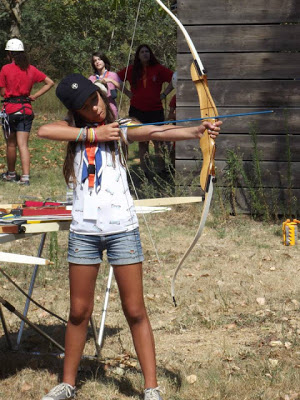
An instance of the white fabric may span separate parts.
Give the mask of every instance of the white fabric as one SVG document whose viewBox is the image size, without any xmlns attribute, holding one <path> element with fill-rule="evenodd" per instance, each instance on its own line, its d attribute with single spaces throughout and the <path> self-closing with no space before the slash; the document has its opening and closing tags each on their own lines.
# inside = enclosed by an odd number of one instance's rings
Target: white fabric
<svg viewBox="0 0 300 400">
<path fill-rule="evenodd" d="M 132 230 L 138 227 L 138 221 L 132 197 L 129 191 L 126 170 L 120 163 L 118 151 L 116 149 L 115 165 L 113 165 L 112 155 L 108 147 L 103 143 L 100 144 L 103 170 L 102 175 L 101 187 L 98 193 L 94 189 L 91 197 L 88 188 L 88 179 L 81 185 L 84 146 L 83 142 L 77 144 L 74 165 L 74 169 L 77 182 L 73 195 L 72 221 L 70 230 L 76 233 L 95 235 L 105 235 L 119 233 Z M 126 138 L 126 128 L 123 128 L 123 133 Z"/>
</svg>

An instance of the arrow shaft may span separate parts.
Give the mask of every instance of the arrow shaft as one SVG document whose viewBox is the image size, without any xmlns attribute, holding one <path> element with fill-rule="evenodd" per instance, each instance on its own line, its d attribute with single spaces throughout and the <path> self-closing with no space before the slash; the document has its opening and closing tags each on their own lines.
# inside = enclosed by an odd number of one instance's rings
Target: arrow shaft
<svg viewBox="0 0 300 400">
<path fill-rule="evenodd" d="M 275 111 L 271 110 L 265 110 L 263 111 L 252 112 L 244 113 L 232 114 L 224 115 L 220 115 L 213 117 L 212 116 L 197 118 L 186 119 L 176 120 L 171 120 L 159 122 L 148 123 L 132 125 L 121 125 L 121 127 L 134 128 L 143 126 L 154 125 L 161 125 L 175 123 L 189 122 L 206 120 L 207 119 L 223 119 L 227 118 L 240 117 L 253 115 L 266 114 L 272 113 Z"/>
</svg>

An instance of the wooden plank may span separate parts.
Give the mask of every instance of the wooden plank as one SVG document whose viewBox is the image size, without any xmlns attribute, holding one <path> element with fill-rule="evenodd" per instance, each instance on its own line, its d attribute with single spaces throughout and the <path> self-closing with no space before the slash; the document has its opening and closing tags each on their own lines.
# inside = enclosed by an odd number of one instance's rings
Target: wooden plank
<svg viewBox="0 0 300 400">
<path fill-rule="evenodd" d="M 71 221 L 59 221 L 55 222 L 51 222 L 36 224 L 25 224 L 21 226 L 24 227 L 26 234 L 29 233 L 43 233 L 59 231 L 64 230 L 68 230 L 70 226 Z"/>
<path fill-rule="evenodd" d="M 7 234 L 5 233 L 12 234 L 16 234 L 20 232 L 21 230 L 19 229 L 21 229 L 19 225 L 11 224 L 3 224 L 5 225 L 0 225 L 0 233 Z"/>
<path fill-rule="evenodd" d="M 288 188 L 288 170 L 289 166 L 287 162 L 282 162 L 266 161 L 261 163 L 262 182 L 266 188 Z M 176 171 L 181 174 L 186 176 L 186 184 L 188 185 L 192 183 L 192 179 L 199 176 L 201 166 L 201 162 L 197 160 L 176 160 Z M 293 188 L 300 189 L 300 173 L 299 175 L 300 165 L 298 161 L 291 164 L 291 172 Z M 217 160 L 216 164 L 218 184 L 221 185 L 226 183 L 224 178 L 225 174 L 226 162 Z M 249 161 L 242 162 L 243 167 L 246 171 L 250 171 L 253 166 L 253 162 Z"/>
<path fill-rule="evenodd" d="M 257 52 L 261 51 L 266 52 L 289 51 L 299 51 L 300 25 L 289 24 L 271 25 L 236 25 L 236 20 L 234 25 L 208 25 L 203 26 L 199 25 L 186 27 L 198 52 L 250 52 Z M 189 51 L 187 43 L 181 31 L 178 28 L 177 39 L 177 53 L 185 53 Z"/>
<path fill-rule="evenodd" d="M 300 189 L 293 189 L 291 192 L 287 189 L 272 189 L 264 188 L 264 194 L 266 200 L 270 206 L 272 211 L 278 215 L 287 215 L 288 211 L 288 206 L 290 203 L 294 203 L 294 199 L 298 199 L 295 205 L 291 205 L 291 212 L 294 213 L 300 212 Z M 251 208 L 251 194 L 248 188 L 237 188 L 235 192 L 235 203 L 236 213 L 249 213 Z M 220 187 L 219 189 L 227 198 L 228 203 L 228 188 L 224 187 Z M 234 211 L 232 206 L 230 211 Z"/>
<path fill-rule="evenodd" d="M 276 203 L 272 210 L 278 215 L 287 215 L 288 211 L 287 207 L 292 202 L 291 211 L 294 215 L 295 214 L 300 212 L 300 189 L 292 189 L 292 190 L 280 188 L 281 189 L 274 189 L 264 188 L 265 199 L 269 200 L 269 204 Z M 251 195 L 249 189 L 245 188 L 235 188 L 235 195 L 236 203 L 235 205 L 237 214 L 242 213 L 249 213 L 251 208 L 250 201 L 251 203 Z M 224 204 L 226 208 L 229 212 L 234 212 L 233 208 L 230 203 L 229 196 L 229 188 L 224 186 L 220 186 L 218 182 L 217 182 L 215 187 L 218 191 L 218 196 L 214 195 L 212 200 L 212 204 L 215 200 L 220 207 L 219 198 L 220 194 L 223 198 Z M 201 195 L 202 191 L 201 191 L 200 187 L 194 191 L 194 194 Z M 294 205 L 295 199 L 297 199 L 295 204 Z"/>
<path fill-rule="evenodd" d="M 282 110 L 273 109 L 276 111 L 272 114 L 252 115 L 254 116 L 239 117 L 224 119 L 222 127 L 222 134 L 227 133 L 249 133 L 252 125 L 254 124 L 257 128 L 258 133 L 263 134 L 281 134 L 285 135 L 287 130 L 291 134 L 300 134 L 300 114 L 299 109 L 292 109 Z M 198 118 L 200 115 L 199 106 L 198 104 L 194 107 L 177 107 L 176 114 L 178 119 L 193 118 Z M 237 113 L 257 111 L 260 108 L 241 108 L 219 107 L 217 104 L 218 111 L 220 115 L 233 114 Z M 197 124 L 197 122 L 194 122 L 185 124 L 193 126 Z"/>
<path fill-rule="evenodd" d="M 276 107 L 283 107 L 300 106 L 300 81 L 292 80 L 233 80 L 215 80 L 209 79 L 208 83 L 212 95 L 216 105 L 220 105 L 244 107 L 265 107 L 269 108 Z M 198 97 L 194 83 L 190 79 L 186 81 L 180 80 L 177 85 L 176 102 L 178 106 L 197 106 L 198 102 Z"/>
<path fill-rule="evenodd" d="M 228 150 L 234 151 L 237 155 L 242 156 L 243 160 L 253 160 L 253 147 L 252 140 L 250 135 L 235 134 L 221 134 L 216 142 L 216 159 L 221 160 L 226 160 L 228 156 L 227 153 Z M 288 161 L 287 148 L 287 137 L 283 135 L 279 136 L 271 135 L 257 135 L 257 145 L 263 161 Z M 176 143 L 176 159 L 199 159 L 199 140 L 193 140 L 191 141 L 182 141 Z M 289 136 L 290 145 L 291 159 L 292 162 L 300 161 L 300 135 Z"/>
<path fill-rule="evenodd" d="M 204 53 L 200 54 L 201 59 L 206 70 L 209 79 L 283 79 L 294 79 L 299 76 L 300 52 L 296 53 L 287 52 L 277 53 L 269 53 L 264 52 L 260 53 Z M 192 59 L 190 54 L 177 54 L 177 68 L 180 79 L 190 79 L 190 67 Z"/>
<path fill-rule="evenodd" d="M 299 22 L 300 16 L 299 0 L 252 0 L 251 2 L 247 0 L 233 0 L 229 1 L 211 0 L 201 0 L 201 4 L 198 0 L 177 0 L 177 7 L 178 17 L 183 24 L 189 24 L 193 25 L 202 24 L 236 24 L 238 22 L 257 24 L 258 23 L 268 23 Z"/>
<path fill-rule="evenodd" d="M 194 197 L 177 197 L 163 198 L 143 199 L 134 200 L 135 207 L 136 206 L 165 206 L 172 205 L 185 204 L 202 202 L 202 197 L 196 197 L 192 196 Z"/>
</svg>

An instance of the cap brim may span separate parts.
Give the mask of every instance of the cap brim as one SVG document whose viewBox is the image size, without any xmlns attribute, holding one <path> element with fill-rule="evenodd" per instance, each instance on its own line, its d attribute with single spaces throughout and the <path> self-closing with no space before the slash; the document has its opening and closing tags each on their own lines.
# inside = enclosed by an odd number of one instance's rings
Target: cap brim
<svg viewBox="0 0 300 400">
<path fill-rule="evenodd" d="M 80 97 L 74 101 L 73 106 L 72 108 L 75 110 L 80 110 L 84 105 L 84 104 L 90 95 L 97 91 L 98 91 L 98 87 L 91 82 L 91 85 L 90 85 L 82 90 Z"/>
</svg>

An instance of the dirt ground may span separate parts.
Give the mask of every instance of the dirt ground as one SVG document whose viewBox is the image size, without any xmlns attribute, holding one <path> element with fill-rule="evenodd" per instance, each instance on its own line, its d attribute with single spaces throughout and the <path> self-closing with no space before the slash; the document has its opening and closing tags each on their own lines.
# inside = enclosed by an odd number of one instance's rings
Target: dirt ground
<svg viewBox="0 0 300 400">
<path fill-rule="evenodd" d="M 141 220 L 141 231 L 145 257 L 144 268 L 144 294 L 155 337 L 159 383 L 164 393 L 163 400 L 248 400 L 252 399 L 273 400 L 300 400 L 300 291 L 299 280 L 300 258 L 300 243 L 289 248 L 282 244 L 281 222 L 275 224 L 252 221 L 248 216 L 222 218 L 210 215 L 202 236 L 178 275 L 175 286 L 178 307 L 173 306 L 170 291 L 170 282 L 177 264 L 193 237 L 199 221 L 199 206 L 176 206 L 166 213 L 147 216 L 147 222 L 159 256 L 159 261 L 149 238 L 145 221 Z M 113 280 L 106 322 L 105 339 L 99 360 L 83 358 L 78 377 L 78 399 L 116 400 L 140 399 L 143 385 L 142 377 L 126 322 L 122 313 L 116 285 Z M 19 351 L 9 351 L 2 327 L 0 339 L 0 399 L 39 399 L 61 379 L 62 359 L 48 354 L 58 351 L 42 337 L 26 326 Z M 60 232 L 57 237 L 47 238 L 45 256 L 56 254 L 58 261 L 54 267 L 40 267 L 33 295 L 35 300 L 66 319 L 68 314 L 68 274 L 66 260 L 67 232 Z M 27 317 L 63 345 L 64 324 L 32 304 Z M 25 298 L 0 274 L 1 296 L 12 303 L 19 311 L 23 310 Z M 94 316 L 98 327 L 101 316 L 108 269 L 106 264 L 98 277 Z M 32 268 L 5 264 L 4 269 L 25 291 L 29 284 Z M 4 250 L 34 255 L 39 238 L 3 245 Z M 16 343 L 19 320 L 16 316 L 3 309 L 12 342 Z M 95 348 L 91 329 L 84 354 L 94 356 Z"/>
</svg>

